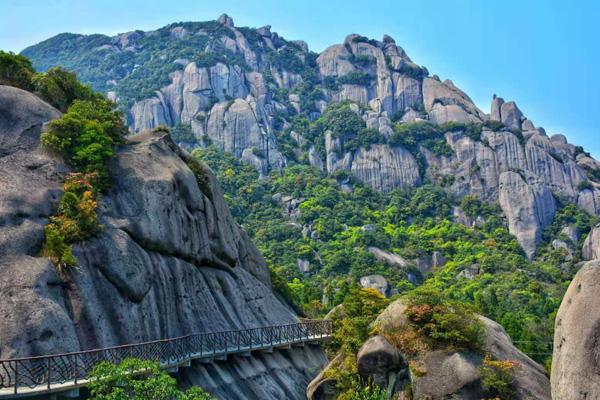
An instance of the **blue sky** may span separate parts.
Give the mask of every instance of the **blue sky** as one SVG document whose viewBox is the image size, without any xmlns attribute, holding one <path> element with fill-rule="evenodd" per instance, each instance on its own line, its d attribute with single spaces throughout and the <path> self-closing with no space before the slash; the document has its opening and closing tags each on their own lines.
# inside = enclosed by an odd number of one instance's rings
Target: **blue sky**
<svg viewBox="0 0 600 400">
<path fill-rule="evenodd" d="M 341 42 L 348 33 L 357 33 L 379 39 L 386 33 L 395 38 L 416 63 L 427 66 L 431 74 L 450 79 L 469 94 L 484 111 L 488 112 L 493 93 L 509 100 L 515 100 L 521 109 L 536 125 L 545 127 L 549 134 L 562 133 L 573 143 L 582 145 L 596 157 L 600 157 L 600 50 L 597 27 L 600 16 L 600 2 L 589 0 L 576 1 L 536 0 L 445 0 L 411 1 L 293 0 L 173 0 L 169 1 L 131 0 L 0 0 L 0 49 L 18 52 L 25 47 L 61 32 L 113 34 L 137 29 L 148 30 L 157 28 L 172 22 L 215 19 L 222 13 L 228 13 L 238 26 L 257 27 L 268 24 L 286 39 L 304 39 L 313 51 L 319 51 L 332 44 Z"/>
</svg>

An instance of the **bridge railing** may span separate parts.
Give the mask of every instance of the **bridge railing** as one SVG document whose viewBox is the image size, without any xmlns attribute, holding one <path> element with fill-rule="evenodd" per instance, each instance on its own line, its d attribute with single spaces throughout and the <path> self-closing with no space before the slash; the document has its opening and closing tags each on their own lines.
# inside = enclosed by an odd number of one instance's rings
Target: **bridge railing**
<svg viewBox="0 0 600 400">
<path fill-rule="evenodd" d="M 72 383 L 76 385 L 81 381 L 86 379 L 94 366 L 103 361 L 118 363 L 128 358 L 157 361 L 164 366 L 173 366 L 197 358 L 211 357 L 279 345 L 283 345 L 326 337 L 331 334 L 331 322 L 323 320 L 306 320 L 293 324 L 255 328 L 241 330 L 193 334 L 180 337 L 78 352 L 32 357 L 0 360 L 0 389 L 13 389 L 16 395 L 20 389 L 28 388 L 49 389 L 59 384 Z"/>
</svg>

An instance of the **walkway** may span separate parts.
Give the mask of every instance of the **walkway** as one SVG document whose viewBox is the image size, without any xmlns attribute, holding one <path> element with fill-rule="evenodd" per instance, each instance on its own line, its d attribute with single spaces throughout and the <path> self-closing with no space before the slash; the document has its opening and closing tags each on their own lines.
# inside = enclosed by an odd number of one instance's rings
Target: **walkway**
<svg viewBox="0 0 600 400">
<path fill-rule="evenodd" d="M 292 324 L 231 331 L 194 334 L 181 337 L 72 353 L 14 359 L 0 360 L 0 398 L 5 399 L 57 393 L 77 395 L 78 389 L 87 384 L 88 373 L 99 362 L 106 361 L 117 363 L 129 357 L 159 362 L 163 368 L 173 371 L 180 367 L 188 367 L 194 359 L 204 363 L 227 359 L 227 355 L 249 356 L 252 351 L 270 351 L 274 348 L 289 347 L 328 339 L 331 335 L 331 322 L 322 320 L 309 320 Z"/>
</svg>

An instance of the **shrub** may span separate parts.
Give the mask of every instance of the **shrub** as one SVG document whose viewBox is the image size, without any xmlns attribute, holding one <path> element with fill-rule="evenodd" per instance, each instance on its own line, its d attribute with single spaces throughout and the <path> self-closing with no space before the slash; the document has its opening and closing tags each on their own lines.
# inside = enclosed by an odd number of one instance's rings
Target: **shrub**
<svg viewBox="0 0 600 400">
<path fill-rule="evenodd" d="M 200 189 L 210 200 L 213 197 L 209 168 L 205 163 L 198 159 L 191 158 L 186 161 L 187 165 L 193 173 Z"/>
<path fill-rule="evenodd" d="M 30 60 L 26 57 L 9 52 L 0 51 L 0 85 L 5 85 L 17 87 L 26 90 L 32 90 L 33 86 L 31 82 L 35 71 Z"/>
<path fill-rule="evenodd" d="M 97 175 L 76 173 L 69 176 L 63 186 L 64 193 L 59 204 L 59 211 L 57 215 L 50 217 L 50 222 L 45 228 L 45 240 L 42 251 L 43 255 L 49 257 L 59 270 L 65 271 L 67 267 L 76 265 L 76 260 L 72 253 L 71 244 L 91 238 L 100 231 L 100 226 L 96 212 L 97 202 L 93 182 L 97 180 Z"/>
<path fill-rule="evenodd" d="M 579 183 L 577 189 L 578 191 L 589 190 L 593 190 L 593 186 L 591 182 L 588 180 L 586 180 Z"/>
<path fill-rule="evenodd" d="M 505 125 L 501 122 L 499 121 L 489 120 L 484 122 L 484 126 L 485 126 L 495 132 L 499 131 L 504 128 L 505 128 Z"/>
<path fill-rule="evenodd" d="M 372 83 L 375 78 L 373 75 L 367 73 L 354 71 L 342 76 L 337 78 L 337 84 L 346 84 L 355 85 L 368 86 Z"/>
<path fill-rule="evenodd" d="M 75 74 L 59 67 L 54 67 L 43 73 L 36 74 L 32 79 L 32 83 L 35 91 L 41 98 L 61 111 L 66 112 L 70 105 L 76 100 L 88 100 L 101 99 L 100 95 L 93 92 L 90 87 L 79 82 Z"/>
<path fill-rule="evenodd" d="M 42 146 L 49 150 L 59 154 L 78 171 L 88 173 L 98 173 L 98 188 L 105 189 L 109 184 L 108 174 L 105 167 L 106 162 L 114 155 L 114 146 L 120 142 L 127 131 L 123 121 L 123 114 L 114 110 L 114 105 L 106 100 L 98 98 L 94 100 L 76 100 L 69 109 L 62 117 L 51 122 L 48 131 L 42 135 L 41 140 Z"/>
<path fill-rule="evenodd" d="M 434 289 L 420 287 L 409 293 L 406 297 L 406 308 L 404 312 L 407 318 L 408 326 L 400 332 L 383 332 L 404 354 L 415 355 L 427 349 L 433 350 L 438 348 L 456 350 L 477 350 L 481 348 L 483 337 L 483 326 L 474 313 L 467 305 L 457 301 L 449 300 L 440 292 Z"/>
<path fill-rule="evenodd" d="M 173 140 L 178 143 L 182 142 L 185 143 L 194 144 L 198 142 L 194 134 L 190 125 L 178 123 L 171 130 L 170 128 L 170 133 Z M 197 114 L 200 116 L 202 114 Z"/>
<path fill-rule="evenodd" d="M 359 378 L 353 378 L 348 388 L 337 397 L 338 400 L 387 400 L 387 391 L 384 389 L 372 383 L 367 382 Z"/>
<path fill-rule="evenodd" d="M 327 130 L 331 130 L 333 137 L 338 137 L 351 138 L 357 136 L 360 131 L 366 127 L 364 120 L 355 112 L 351 108 L 351 102 L 343 102 L 330 105 L 321 117 L 311 124 L 305 138 L 309 141 L 315 141 L 316 138 L 321 137 Z"/>
<path fill-rule="evenodd" d="M 350 290 L 349 294 L 345 298 L 343 304 L 344 318 L 340 320 L 334 320 L 334 327 L 332 345 L 333 349 L 340 349 L 345 354 L 356 354 L 361 346 L 367 338 L 369 333 L 369 325 L 388 304 L 387 299 L 374 289 L 355 289 Z"/>
<path fill-rule="evenodd" d="M 359 131 L 357 137 L 349 140 L 344 144 L 344 151 L 354 151 L 361 147 L 369 149 L 372 144 L 378 144 L 385 143 L 385 137 L 376 129 L 370 128 L 366 128 Z"/>
<path fill-rule="evenodd" d="M 158 400 L 209 400 L 214 398 L 198 386 L 183 392 L 177 388 L 177 381 L 167 373 L 161 370 L 159 363 L 129 358 L 118 364 L 103 362 L 96 365 L 89 374 L 90 380 L 88 386 L 92 400 L 143 400 L 147 399 Z"/>
<path fill-rule="evenodd" d="M 402 146 L 414 154 L 417 154 L 419 145 L 423 146 L 438 155 L 452 155 L 452 150 L 446 141 L 443 132 L 434 124 L 427 122 L 418 121 L 409 123 L 397 124 L 394 127 L 394 132 L 391 136 L 389 141 L 392 146 Z"/>
<path fill-rule="evenodd" d="M 514 377 L 514 373 L 518 366 L 517 362 L 508 360 L 504 361 L 494 361 L 489 355 L 484 358 L 483 364 L 479 369 L 482 384 L 488 393 L 488 395 L 500 400 L 512 400 L 515 396 L 513 385 Z"/>
</svg>

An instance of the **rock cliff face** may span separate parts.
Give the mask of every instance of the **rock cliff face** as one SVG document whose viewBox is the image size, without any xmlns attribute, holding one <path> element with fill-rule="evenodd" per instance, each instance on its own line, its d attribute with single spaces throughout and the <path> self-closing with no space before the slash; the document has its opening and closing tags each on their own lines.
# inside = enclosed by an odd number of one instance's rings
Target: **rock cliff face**
<svg viewBox="0 0 600 400">
<path fill-rule="evenodd" d="M 14 88 L 0 87 L 0 173 L 2 189 L 0 196 L 0 311 L 4 317 L 0 325 L 0 359 L 63 352 L 178 336 L 194 332 L 215 331 L 289 323 L 297 320 L 292 311 L 273 295 L 265 262 L 245 233 L 233 221 L 212 173 L 205 167 L 197 177 L 188 167 L 189 157 L 164 134 L 145 134 L 133 136 L 121 147 L 110 168 L 114 186 L 100 200 L 100 218 L 104 228 L 99 236 L 73 248 L 79 264 L 69 278 L 59 277 L 53 265 L 39 254 L 43 238 L 43 227 L 54 212 L 61 193 L 61 182 L 68 171 L 61 162 L 39 152 L 39 133 L 43 123 L 58 116 L 58 112 L 29 93 Z M 322 350 L 315 348 L 287 350 L 246 360 L 233 359 L 220 365 L 192 368 L 182 373 L 183 384 L 200 384 L 221 398 L 303 398 L 306 385 L 326 360 Z"/>
<path fill-rule="evenodd" d="M 346 37 L 343 43 L 332 45 L 319 54 L 311 53 L 304 42 L 286 40 L 271 31 L 269 26 L 256 29 L 236 27 L 229 16 L 222 16 L 215 22 L 173 24 L 150 33 L 138 31 L 96 41 L 104 43 L 91 58 L 102 52 L 104 69 L 94 75 L 113 77 L 105 82 L 91 81 L 98 89 L 107 90 L 127 107 L 131 129 L 136 132 L 161 125 L 188 125 L 202 146 L 211 143 L 252 164 L 263 174 L 299 159 L 329 173 L 347 169 L 360 181 L 379 191 L 413 188 L 427 181 L 444 185 L 447 191 L 460 198 L 470 193 L 493 203 L 500 200 L 510 228 L 530 257 L 534 254 L 540 235 L 552 219 L 556 205 L 552 196 L 577 204 L 592 214 L 600 215 L 600 164 L 560 135 L 547 136 L 545 130 L 526 118 L 515 102 L 494 96 L 489 114 L 480 110 L 469 97 L 449 80 L 441 80 L 418 65 L 387 34 L 380 42 L 354 34 Z M 318 143 L 294 124 L 297 113 L 314 122 L 331 103 L 342 101 L 357 103 L 354 109 L 364 120 L 367 127 L 378 130 L 385 139 L 384 143 L 344 151 L 343 137 L 323 137 L 325 150 L 317 151 Z M 476 132 L 446 125 L 441 127 L 451 151 L 439 155 L 422 146 L 414 151 L 390 143 L 394 123 L 407 123 L 424 120 L 434 123 L 480 124 Z M 172 71 L 164 80 L 144 81 L 143 89 L 155 91 L 143 99 L 130 97 L 138 68 L 147 68 L 133 62 L 122 64 L 122 58 L 143 59 L 158 36 L 174 50 L 161 55 L 166 60 L 160 67 Z M 44 50 L 57 40 L 73 40 L 76 48 L 89 37 L 63 35 L 25 50 L 24 54 L 32 58 L 36 65 L 47 67 L 50 61 L 68 66 L 72 59 L 59 53 L 51 61 Z M 534 202 L 536 211 L 525 221 L 514 219 L 525 209 L 532 209 Z M 203 52 L 200 56 L 189 57 L 189 48 L 196 46 Z M 508 201 L 506 195 L 517 183 L 520 189 Z M 74 70 L 89 73 L 88 66 L 71 65 Z M 290 143 L 297 147 L 290 153 Z M 522 175 L 520 182 L 513 173 Z"/>
<path fill-rule="evenodd" d="M 433 351 L 427 354 L 423 355 L 425 368 L 427 372 L 423 377 L 411 376 L 413 394 L 414 398 L 446 399 L 451 398 L 469 400 L 481 399 L 485 394 L 481 382 L 481 377 L 478 368 L 482 362 L 482 354 L 488 354 L 497 360 L 507 360 L 516 361 L 519 365 L 519 370 L 514 376 L 515 399 L 528 400 L 537 400 L 550 399 L 550 383 L 543 368 L 516 348 L 507 334 L 499 324 L 482 316 L 478 316 L 484 327 L 484 341 L 481 353 L 471 352 Z M 389 305 L 378 317 L 374 323 L 380 330 L 395 331 L 402 330 L 406 320 L 403 313 L 405 308 L 401 301 L 397 300 Z M 406 371 L 400 370 L 399 374 L 406 374 Z M 399 375 L 397 381 L 402 381 Z M 358 364 L 362 363 L 359 358 Z"/>
<path fill-rule="evenodd" d="M 594 260 L 586 263 L 579 271 L 570 285 L 564 297 L 556 317 L 555 325 L 554 348 L 551 379 L 552 387 L 552 395 L 554 399 L 573 400 L 596 399 L 600 398 L 600 318 L 597 311 L 600 307 L 600 301 L 598 294 L 600 287 L 600 260 Z"/>
</svg>

